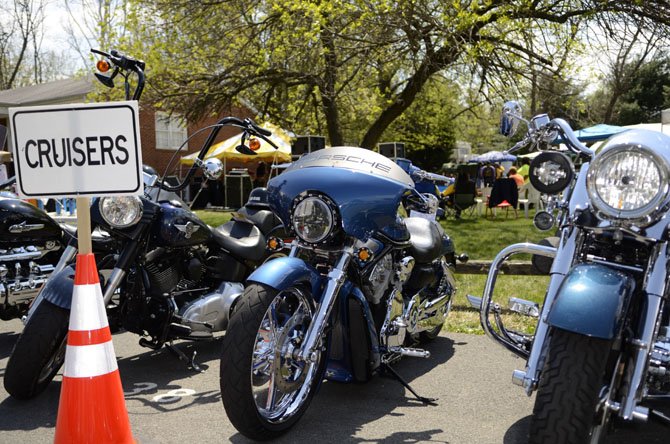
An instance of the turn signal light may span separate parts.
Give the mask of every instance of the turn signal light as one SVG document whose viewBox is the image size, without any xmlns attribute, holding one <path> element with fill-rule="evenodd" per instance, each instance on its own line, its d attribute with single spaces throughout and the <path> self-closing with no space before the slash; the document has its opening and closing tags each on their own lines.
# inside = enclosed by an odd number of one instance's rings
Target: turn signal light
<svg viewBox="0 0 670 444">
<path fill-rule="evenodd" d="M 365 263 L 371 260 L 373 256 L 373 255 L 372 251 L 368 248 L 367 247 L 363 247 L 358 250 L 357 249 L 356 255 L 359 261 Z"/>
<path fill-rule="evenodd" d="M 96 66 L 97 70 L 103 73 L 109 71 L 110 67 L 110 65 L 108 61 L 104 60 L 99 60 L 96 64 Z"/>
<path fill-rule="evenodd" d="M 260 150 L 261 144 L 259 140 L 255 138 L 251 138 L 249 141 L 249 148 L 254 151 Z"/>
<path fill-rule="evenodd" d="M 284 248 L 284 243 L 282 239 L 272 236 L 268 238 L 267 243 L 267 249 L 271 251 L 276 251 L 280 250 Z"/>
</svg>

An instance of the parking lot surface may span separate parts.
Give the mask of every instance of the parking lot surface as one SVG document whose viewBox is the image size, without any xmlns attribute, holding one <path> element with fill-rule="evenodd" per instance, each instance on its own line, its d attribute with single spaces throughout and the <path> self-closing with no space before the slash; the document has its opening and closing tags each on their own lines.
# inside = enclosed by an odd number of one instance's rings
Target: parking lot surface
<svg viewBox="0 0 670 444">
<path fill-rule="evenodd" d="M 414 399 L 409 391 L 393 379 L 378 377 L 365 384 L 341 384 L 324 382 L 305 415 L 289 433 L 275 442 L 284 443 L 306 442 L 319 443 L 385 443 L 520 444 L 525 442 L 533 400 L 511 383 L 511 370 L 523 367 L 524 363 L 483 336 L 448 333 L 438 337 L 428 348 L 433 355 L 428 359 L 406 358 L 394 367 L 420 395 L 439 398 L 436 406 L 427 406 Z M 169 350 L 154 351 L 138 346 L 138 336 L 128 333 L 114 335 L 114 343 L 134 438 L 144 444 L 250 442 L 233 428 L 227 419 L 220 399 L 219 376 L 220 340 L 199 343 L 181 342 L 177 346 L 190 356 L 196 351 L 196 360 L 206 371 L 202 373 L 193 372 Z M 53 442 L 60 387 L 59 375 L 47 390 L 36 399 L 22 402 L 11 399 L 0 386 L 0 442 L 27 444 Z M 611 443 L 667 443 L 670 430 L 656 426 L 619 431 Z M 21 327 L 20 321 L 0 321 L 0 376 L 4 375 L 7 359 Z"/>
</svg>

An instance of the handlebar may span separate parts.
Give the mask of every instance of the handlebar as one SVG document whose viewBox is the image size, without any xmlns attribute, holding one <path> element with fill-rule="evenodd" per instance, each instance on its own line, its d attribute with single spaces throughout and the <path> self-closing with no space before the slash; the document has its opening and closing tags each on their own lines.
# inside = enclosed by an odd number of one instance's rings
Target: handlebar
<svg viewBox="0 0 670 444">
<path fill-rule="evenodd" d="M 578 154 L 583 154 L 590 159 L 595 155 L 594 151 L 589 148 L 580 141 L 568 123 L 564 119 L 556 118 L 550 121 L 536 130 L 530 129 L 524 138 L 504 153 L 511 154 L 529 145 L 539 141 L 550 131 L 558 131 L 564 138 L 568 147 L 574 152 Z"/>
<path fill-rule="evenodd" d="M 145 78 L 144 71 L 146 67 L 145 62 L 125 55 L 116 50 L 112 50 L 108 53 L 97 49 L 91 49 L 92 53 L 100 55 L 108 59 L 114 65 L 115 69 L 110 77 L 106 77 L 96 73 L 96 77 L 104 84 L 109 87 L 113 87 L 112 79 L 118 74 L 121 73 L 125 80 L 126 88 L 126 100 L 139 100 L 145 85 Z M 138 77 L 138 82 L 132 97 L 130 97 L 127 75 L 123 71 L 135 72 Z"/>
</svg>

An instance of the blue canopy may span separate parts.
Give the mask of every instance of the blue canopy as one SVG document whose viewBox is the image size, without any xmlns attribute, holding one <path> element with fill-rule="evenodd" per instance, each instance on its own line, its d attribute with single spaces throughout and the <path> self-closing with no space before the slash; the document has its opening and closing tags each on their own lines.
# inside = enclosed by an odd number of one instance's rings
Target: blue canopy
<svg viewBox="0 0 670 444">
<path fill-rule="evenodd" d="M 491 151 L 486 153 L 482 154 L 471 159 L 469 162 L 484 163 L 491 163 L 507 161 L 516 161 L 516 156 L 502 152 L 498 151 Z"/>
<path fill-rule="evenodd" d="M 615 134 L 628 130 L 628 128 L 618 126 L 603 124 L 599 124 L 576 131 L 574 131 L 579 141 L 584 142 L 595 142 L 604 140 Z M 556 144 L 564 143 L 565 142 L 560 136 L 551 143 Z"/>
</svg>

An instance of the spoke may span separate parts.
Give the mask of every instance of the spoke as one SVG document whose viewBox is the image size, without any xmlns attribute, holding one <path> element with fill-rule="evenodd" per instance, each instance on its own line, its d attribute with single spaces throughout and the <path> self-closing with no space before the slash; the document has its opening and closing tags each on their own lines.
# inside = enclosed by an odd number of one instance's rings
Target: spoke
<svg viewBox="0 0 670 444">
<path fill-rule="evenodd" d="M 266 407 L 265 405 L 266 410 L 271 411 L 273 410 L 275 398 L 275 377 L 276 373 L 274 369 L 270 372 L 270 379 L 269 381 L 266 402 Z"/>
</svg>

